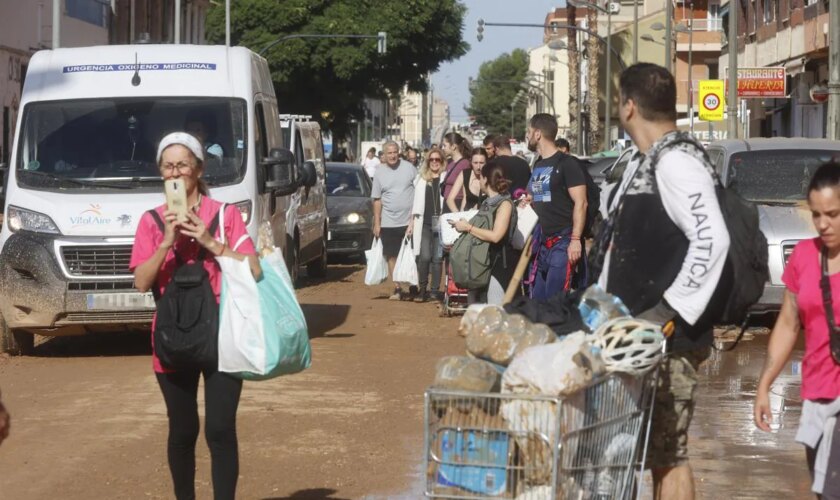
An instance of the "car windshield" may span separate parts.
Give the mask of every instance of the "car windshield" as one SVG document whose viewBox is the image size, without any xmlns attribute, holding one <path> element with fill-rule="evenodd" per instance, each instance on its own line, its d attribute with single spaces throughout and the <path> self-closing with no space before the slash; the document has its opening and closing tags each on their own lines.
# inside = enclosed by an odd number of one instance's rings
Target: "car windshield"
<svg viewBox="0 0 840 500">
<path fill-rule="evenodd" d="M 245 172 L 246 141 L 244 100 L 236 99 L 208 98 L 162 98 L 95 99 L 30 103 L 25 108 L 16 166 L 16 176 L 20 185 L 34 189 L 63 189 L 80 190 L 103 189 L 134 189 L 147 185 L 152 189 L 160 189 L 161 177 L 155 161 L 158 141 L 170 132 L 187 131 L 199 138 L 205 148 L 205 168 L 203 179 L 212 187 L 240 182 Z"/>
<path fill-rule="evenodd" d="M 360 178 L 361 171 L 348 170 L 342 169 L 327 170 L 326 185 L 328 196 L 355 197 L 365 197 L 369 196 L 366 183 Z"/>
<path fill-rule="evenodd" d="M 727 175 L 727 185 L 734 187 L 745 199 L 755 202 L 784 203 L 795 203 L 806 199 L 810 179 L 819 166 L 840 156 L 840 151 L 796 149 L 790 150 L 747 151 L 733 154 L 730 160 Z"/>
</svg>

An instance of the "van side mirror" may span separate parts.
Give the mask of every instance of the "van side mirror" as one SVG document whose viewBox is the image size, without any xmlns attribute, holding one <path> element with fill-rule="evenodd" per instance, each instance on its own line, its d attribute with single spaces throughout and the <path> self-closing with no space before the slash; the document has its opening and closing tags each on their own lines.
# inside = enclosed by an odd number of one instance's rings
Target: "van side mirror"
<svg viewBox="0 0 840 500">
<path fill-rule="evenodd" d="M 312 187 L 316 184 L 317 180 L 317 170 L 314 162 L 310 161 L 306 161 L 303 166 L 301 173 L 301 177 L 300 182 L 304 187 Z"/>
<path fill-rule="evenodd" d="M 290 194 L 296 190 L 297 184 L 294 155 L 290 150 L 282 148 L 276 148 L 271 150 L 268 157 L 263 159 L 260 163 L 265 172 L 265 184 L 266 190 L 279 195 L 283 195 Z"/>
</svg>

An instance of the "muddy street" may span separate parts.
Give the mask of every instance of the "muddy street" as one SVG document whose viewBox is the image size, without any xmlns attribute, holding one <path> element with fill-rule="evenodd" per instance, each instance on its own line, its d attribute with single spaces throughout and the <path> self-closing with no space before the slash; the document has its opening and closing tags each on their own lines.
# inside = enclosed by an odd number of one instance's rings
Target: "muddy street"
<svg viewBox="0 0 840 500">
<path fill-rule="evenodd" d="M 423 389 L 431 382 L 438 357 L 463 352 L 463 340 L 456 335 L 457 319 L 439 318 L 436 305 L 388 302 L 389 287 L 364 287 L 362 266 L 331 266 L 328 282 L 305 282 L 298 294 L 311 327 L 313 367 L 301 374 L 265 382 L 245 383 L 239 414 L 240 466 L 239 497 L 245 499 L 414 499 L 422 497 Z M 0 499 L 171 498 L 165 451 L 166 427 L 165 408 L 151 368 L 147 335 L 114 334 L 49 340 L 37 347 L 34 357 L 0 358 L 0 387 L 12 417 L 12 437 L 0 447 Z M 774 434 L 761 433 L 751 425 L 752 396 L 763 359 L 767 335 L 758 335 L 730 353 L 716 353 L 704 367 L 691 447 L 700 498 L 806 498 L 809 484 L 800 446 L 792 442 L 799 414 L 798 375 L 795 362 L 776 383 L 774 406 L 782 419 Z M 201 437 L 197 451 L 197 498 L 211 498 L 209 453 Z"/>
</svg>

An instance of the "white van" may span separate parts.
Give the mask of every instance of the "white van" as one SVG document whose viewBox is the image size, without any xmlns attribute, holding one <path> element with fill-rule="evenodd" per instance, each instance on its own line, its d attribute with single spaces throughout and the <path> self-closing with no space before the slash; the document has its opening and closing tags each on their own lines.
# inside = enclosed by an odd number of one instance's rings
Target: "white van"
<svg viewBox="0 0 840 500">
<path fill-rule="evenodd" d="M 215 46 L 130 45 L 64 49 L 37 52 L 30 61 L 5 188 L 5 223 L 0 234 L 0 352 L 25 353 L 33 348 L 33 333 L 48 335 L 78 334 L 93 331 L 148 327 L 155 309 L 152 296 L 136 292 L 128 267 L 136 226 L 143 212 L 163 203 L 162 184 L 155 160 L 157 142 L 165 135 L 200 121 L 207 158 L 204 175 L 214 198 L 237 206 L 255 242 L 262 221 L 270 222 L 274 244 L 284 249 L 289 263 L 311 263 L 310 273 L 325 270 L 326 256 L 311 250 L 301 259 L 300 244 L 312 247 L 309 235 L 318 233 L 307 224 L 318 223 L 326 236 L 326 206 L 316 194 L 325 177 L 313 160 L 297 163 L 289 144 L 284 143 L 278 116 L 278 105 L 266 60 L 244 48 Z M 311 215 L 321 203 L 323 215 L 320 219 Z"/>
</svg>

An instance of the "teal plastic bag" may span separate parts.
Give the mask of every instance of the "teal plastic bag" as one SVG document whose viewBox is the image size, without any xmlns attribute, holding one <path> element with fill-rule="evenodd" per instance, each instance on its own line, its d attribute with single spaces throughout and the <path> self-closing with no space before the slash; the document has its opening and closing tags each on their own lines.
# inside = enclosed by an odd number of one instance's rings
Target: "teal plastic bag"
<svg viewBox="0 0 840 500">
<path fill-rule="evenodd" d="M 234 259 L 217 259 L 222 267 L 222 294 L 220 306 L 219 356 L 219 370 L 247 380 L 265 380 L 302 371 L 311 365 L 311 351 L 305 317 L 296 298 L 289 274 L 279 248 L 261 259 L 262 277 L 258 282 L 253 279 L 247 261 L 241 262 Z"/>
</svg>

